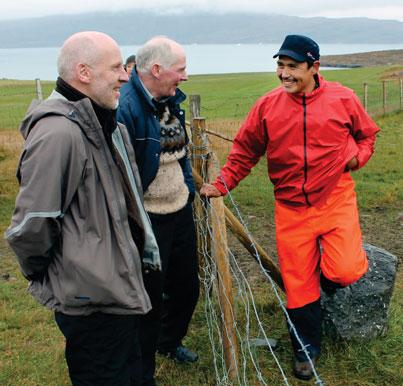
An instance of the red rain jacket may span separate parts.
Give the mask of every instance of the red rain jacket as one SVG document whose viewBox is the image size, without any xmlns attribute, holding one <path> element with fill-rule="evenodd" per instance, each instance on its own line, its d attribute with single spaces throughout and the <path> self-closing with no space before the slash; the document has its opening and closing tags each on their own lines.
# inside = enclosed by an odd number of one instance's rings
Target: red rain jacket
<svg viewBox="0 0 403 386">
<path fill-rule="evenodd" d="M 365 111 L 354 92 L 338 83 L 326 81 L 319 77 L 319 87 L 309 94 L 294 94 L 286 93 L 281 86 L 261 97 L 254 106 L 236 135 L 232 149 L 219 177 L 213 184 L 223 194 L 232 189 L 246 176 L 265 152 L 267 157 L 269 177 L 274 185 L 275 199 L 289 206 L 317 206 L 324 202 L 337 183 L 347 164 L 355 156 L 358 160 L 358 169 L 365 165 L 374 151 L 375 134 L 380 130 Z"/>
</svg>

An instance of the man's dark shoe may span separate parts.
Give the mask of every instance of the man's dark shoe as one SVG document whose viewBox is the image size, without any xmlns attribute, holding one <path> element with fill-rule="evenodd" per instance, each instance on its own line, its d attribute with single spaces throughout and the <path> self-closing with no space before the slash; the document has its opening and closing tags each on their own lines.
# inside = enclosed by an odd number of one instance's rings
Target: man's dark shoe
<svg viewBox="0 0 403 386">
<path fill-rule="evenodd" d="M 181 345 L 175 349 L 171 351 L 158 350 L 158 353 L 167 357 L 171 359 L 173 359 L 181 363 L 190 363 L 195 362 L 198 360 L 198 356 L 196 353 Z"/>
<path fill-rule="evenodd" d="M 314 375 L 312 367 L 310 362 L 309 361 L 305 361 L 301 362 L 295 359 L 293 371 L 296 378 L 303 380 L 310 380 L 313 376 Z M 315 365 L 317 357 L 315 357 L 311 359 L 313 364 Z"/>
</svg>

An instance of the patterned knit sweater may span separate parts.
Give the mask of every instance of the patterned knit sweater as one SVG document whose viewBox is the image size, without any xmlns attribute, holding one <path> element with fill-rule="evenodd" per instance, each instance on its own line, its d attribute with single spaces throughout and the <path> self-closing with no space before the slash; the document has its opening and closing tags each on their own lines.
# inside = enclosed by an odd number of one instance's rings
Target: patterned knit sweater
<svg viewBox="0 0 403 386">
<path fill-rule="evenodd" d="M 173 213 L 183 208 L 188 201 L 189 191 L 184 179 L 183 172 L 178 160 L 187 156 L 184 129 L 177 118 L 171 114 L 167 105 L 163 103 L 156 103 L 159 113 L 161 129 L 161 136 L 160 140 L 161 148 L 160 162 L 158 171 L 154 180 L 150 185 L 144 195 L 144 202 L 147 212 L 158 214 L 166 214 Z"/>
</svg>

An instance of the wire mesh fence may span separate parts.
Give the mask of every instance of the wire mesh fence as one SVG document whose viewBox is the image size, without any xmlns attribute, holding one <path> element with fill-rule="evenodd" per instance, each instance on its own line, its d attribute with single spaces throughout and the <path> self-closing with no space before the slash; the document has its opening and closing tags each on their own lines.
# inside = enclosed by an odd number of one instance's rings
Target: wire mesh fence
<svg viewBox="0 0 403 386">
<path fill-rule="evenodd" d="M 40 89 L 36 80 L 28 81 L 0 80 L 0 129 L 12 129 L 18 127 L 26 112 L 32 100 L 42 96 L 46 99 L 54 86 L 54 82 L 39 82 Z M 263 93 L 256 92 L 256 90 L 246 90 L 241 101 L 238 96 L 216 97 L 212 96 L 202 102 L 202 115 L 208 117 L 207 128 L 232 138 L 254 103 Z M 403 109 L 403 78 L 398 78 L 382 81 L 365 83 L 355 91 L 371 116 L 375 117 L 401 110 Z M 230 147 L 229 143 L 222 143 L 223 150 Z"/>
<path fill-rule="evenodd" d="M 363 104 L 370 115 L 374 117 L 394 112 L 403 109 L 402 102 L 402 86 L 403 78 L 398 79 L 385 80 L 375 83 L 364 83 L 362 90 L 358 94 Z"/>
</svg>

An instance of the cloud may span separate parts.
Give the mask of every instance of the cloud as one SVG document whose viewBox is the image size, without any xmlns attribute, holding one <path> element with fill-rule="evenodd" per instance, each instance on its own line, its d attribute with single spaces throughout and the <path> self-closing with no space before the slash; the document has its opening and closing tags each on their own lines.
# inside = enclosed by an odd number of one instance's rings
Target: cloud
<svg viewBox="0 0 403 386">
<path fill-rule="evenodd" d="M 120 11 L 128 9 L 133 9 L 151 11 L 162 13 L 176 13 L 206 11 L 221 13 L 230 12 L 249 12 L 281 14 L 306 17 L 311 16 L 342 17 L 366 17 L 382 19 L 395 19 L 403 21 L 403 6 L 401 0 L 389 1 L 386 6 L 382 0 L 340 0 L 336 2 L 326 2 L 322 0 L 307 0 L 299 2 L 292 0 L 275 1 L 271 0 L 187 0 L 137 0 L 133 3 L 133 0 L 89 0 L 85 1 L 79 0 L 36 0 L 33 7 L 32 0 L 3 1 L 0 19 L 35 17 L 56 14 L 74 14 L 95 11 Z"/>
</svg>

